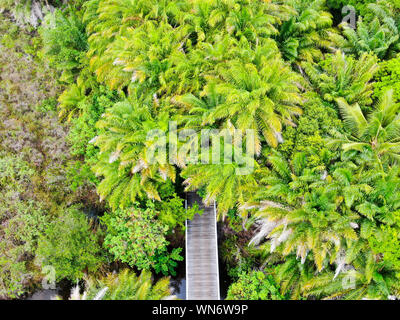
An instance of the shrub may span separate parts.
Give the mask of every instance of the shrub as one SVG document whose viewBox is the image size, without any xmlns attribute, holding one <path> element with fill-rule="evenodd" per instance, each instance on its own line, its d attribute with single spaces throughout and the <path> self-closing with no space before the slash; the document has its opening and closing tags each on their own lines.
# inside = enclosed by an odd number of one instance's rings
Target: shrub
<svg viewBox="0 0 400 320">
<path fill-rule="evenodd" d="M 171 264 L 171 260 L 180 260 L 179 251 L 174 250 L 170 256 L 167 251 L 168 242 L 165 237 L 169 227 L 156 218 L 158 214 L 152 202 L 148 200 L 146 209 L 142 209 L 136 205 L 130 208 L 124 210 L 118 209 L 111 213 L 107 213 L 102 217 L 102 221 L 107 228 L 107 233 L 104 242 L 104 246 L 113 254 L 115 258 L 139 269 L 149 270 L 151 268 L 155 268 L 157 272 L 163 271 L 165 274 L 175 266 L 175 262 Z"/>
<path fill-rule="evenodd" d="M 54 267 L 57 280 L 65 278 L 73 280 L 80 279 L 88 272 L 95 272 L 102 262 L 101 251 L 98 238 L 85 215 L 73 209 L 66 212 L 56 220 L 49 225 L 44 233 L 39 239 L 36 259 L 39 264 L 43 266 L 48 265 Z"/>
<path fill-rule="evenodd" d="M 254 271 L 247 273 L 243 273 L 239 276 L 239 280 L 231 285 L 228 290 L 227 296 L 227 300 L 284 300 L 284 298 L 279 292 L 279 286 L 275 282 L 272 276 L 268 275 L 261 271 Z"/>
<path fill-rule="evenodd" d="M 74 11 L 70 10 L 68 14 L 65 14 L 58 10 L 53 13 L 49 13 L 46 17 L 43 24 L 40 29 L 40 33 L 44 46 L 44 53 L 45 57 L 55 69 L 63 72 L 62 77 L 59 79 L 66 82 L 72 82 L 75 76 L 81 67 L 82 60 L 88 47 L 87 38 L 84 25 Z"/>
</svg>

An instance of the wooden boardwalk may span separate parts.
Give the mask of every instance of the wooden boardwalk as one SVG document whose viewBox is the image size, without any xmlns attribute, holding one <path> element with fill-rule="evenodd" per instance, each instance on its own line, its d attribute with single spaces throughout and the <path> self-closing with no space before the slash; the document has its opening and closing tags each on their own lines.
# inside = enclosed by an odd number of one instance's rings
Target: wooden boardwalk
<svg viewBox="0 0 400 320">
<path fill-rule="evenodd" d="M 200 198 L 194 191 L 187 193 L 187 206 L 191 207 L 194 203 L 198 203 L 200 208 L 204 212 L 201 216 L 197 214 L 192 220 L 186 222 L 186 300 L 220 300 L 219 277 L 218 252 L 217 241 L 216 212 L 215 203 L 213 206 L 205 207 Z"/>
</svg>

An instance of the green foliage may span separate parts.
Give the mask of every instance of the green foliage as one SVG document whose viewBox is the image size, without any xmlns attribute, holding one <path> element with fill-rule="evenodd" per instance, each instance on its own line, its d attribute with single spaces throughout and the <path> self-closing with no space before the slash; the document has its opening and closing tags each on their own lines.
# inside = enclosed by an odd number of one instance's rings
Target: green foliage
<svg viewBox="0 0 400 320">
<path fill-rule="evenodd" d="M 227 215 L 227 220 L 229 224 L 229 227 L 236 232 L 238 232 L 242 231 L 243 227 L 242 221 L 239 215 L 238 214 L 238 210 L 234 209 L 229 209 Z"/>
<path fill-rule="evenodd" d="M 355 30 L 349 25 L 347 23 L 343 25 L 343 36 L 339 35 L 332 35 L 333 40 L 344 52 L 352 54 L 359 58 L 364 53 L 373 53 L 380 59 L 393 57 L 400 49 L 399 34 L 400 32 L 395 20 L 392 15 L 393 9 L 384 5 L 386 3 L 368 4 L 368 15 L 375 18 L 365 19 L 365 20 L 360 16 L 357 23 L 357 29 Z"/>
<path fill-rule="evenodd" d="M 358 187 L 342 186 L 348 181 L 342 181 L 342 174 L 348 173 L 337 170 L 332 174 L 339 180 L 333 180 L 324 169 L 324 167 L 316 167 L 308 170 L 305 165 L 307 161 L 304 154 L 295 154 L 293 161 L 289 164 L 280 154 L 273 154 L 267 159 L 276 173 L 267 175 L 261 180 L 261 184 L 267 186 L 258 190 L 251 198 L 263 200 L 250 201 L 241 208 L 245 209 L 255 207 L 259 209 L 255 214 L 261 219 L 264 225 L 251 242 L 257 244 L 266 236 L 270 239 L 262 248 L 272 253 L 277 250 L 285 256 L 294 253 L 305 262 L 309 251 L 313 252 L 314 261 L 318 270 L 322 271 L 328 253 L 335 257 L 341 248 L 342 240 L 355 240 L 357 236 L 350 224 L 359 217 L 356 213 L 346 210 L 347 206 L 352 205 L 359 195 Z"/>
<path fill-rule="evenodd" d="M 171 295 L 171 290 L 169 287 L 169 278 L 162 278 L 153 284 L 151 272 L 143 270 L 139 276 L 138 276 L 132 271 L 128 269 L 124 269 L 117 273 L 112 273 L 98 279 L 89 278 L 86 282 L 86 296 L 88 300 L 92 299 L 99 294 L 99 292 L 105 288 L 107 289 L 102 300 L 160 300 L 174 298 Z"/>
<path fill-rule="evenodd" d="M 106 81 L 112 88 L 127 85 L 134 81 L 144 82 L 151 86 L 156 86 L 160 84 L 163 89 L 168 90 L 173 89 L 166 82 L 180 70 L 185 71 L 178 76 L 183 83 L 172 83 L 186 90 L 186 85 L 197 82 L 196 78 L 192 78 L 188 84 L 188 77 L 199 77 L 200 73 L 192 68 L 194 63 L 201 68 L 209 68 L 213 64 L 205 63 L 200 65 L 195 53 L 203 51 L 214 44 L 216 39 L 220 38 L 221 32 L 227 34 L 233 42 L 238 40 L 252 44 L 259 43 L 269 36 L 278 32 L 276 26 L 294 12 L 292 8 L 283 4 L 277 4 L 264 1 L 227 1 L 215 0 L 204 3 L 200 1 L 180 1 L 174 2 L 144 1 L 128 2 L 120 0 L 116 1 L 106 0 L 101 1 L 93 0 L 86 3 L 85 20 L 88 24 L 91 64 L 101 81 Z M 189 66 L 178 65 L 188 60 Z M 196 86 L 191 85 L 189 90 L 193 90 Z M 151 56 L 145 53 L 151 51 Z M 167 66 L 171 67 L 167 72 Z M 157 45 L 163 43 L 162 47 Z"/>
<path fill-rule="evenodd" d="M 243 273 L 239 276 L 239 280 L 231 285 L 228 290 L 227 296 L 227 300 L 284 300 L 284 296 L 279 293 L 279 286 L 275 282 L 272 276 L 264 273 L 261 271 L 255 271 L 248 273 Z"/>
<path fill-rule="evenodd" d="M 4 153 L 0 153 L 0 191 L 2 195 L 0 202 L 0 223 L 2 227 L 0 230 L 0 268 L 1 272 L 0 279 L 0 296 L 14 298 L 25 292 L 27 284 L 31 281 L 34 276 L 34 272 L 29 266 L 30 260 L 36 249 L 37 243 L 37 238 L 47 225 L 49 220 L 41 204 L 29 198 L 29 184 L 35 172 L 28 164 L 19 157 L 5 155 Z"/>
<path fill-rule="evenodd" d="M 96 73 L 98 81 L 103 82 L 110 88 L 124 91 L 128 96 L 126 100 L 110 107 L 97 125 L 104 132 L 97 137 L 95 144 L 100 148 L 101 156 L 93 170 L 102 180 L 97 188 L 102 200 L 106 198 L 113 209 L 128 207 L 134 202 L 146 198 L 161 200 L 159 193 L 160 185 L 169 179 L 175 181 L 175 166 L 185 169 L 191 190 L 203 186 L 196 182 L 201 173 L 187 163 L 188 156 L 179 154 L 166 163 L 162 154 L 151 163 L 147 157 L 155 147 L 155 143 L 145 142 L 147 133 L 154 128 L 169 133 L 168 122 L 171 118 L 179 120 L 179 129 L 194 127 L 252 129 L 256 131 L 256 154 L 260 155 L 263 143 L 276 148 L 281 139 L 281 132 L 286 125 L 294 126 L 297 116 L 301 114 L 300 75 L 292 71 L 282 59 L 275 41 L 269 37 L 278 34 L 278 26 L 296 12 L 290 5 L 258 1 L 227 1 L 217 0 L 206 3 L 199 1 L 161 2 L 132 2 L 103 0 L 99 1 L 88 1 L 85 5 L 84 19 L 89 33 L 89 56 L 91 70 Z M 219 176 L 222 169 L 230 194 L 222 201 L 222 197 L 218 197 L 220 211 L 224 212 L 236 203 L 229 188 L 235 188 L 239 183 L 232 175 L 236 168 L 227 166 L 214 170 Z M 204 178 L 202 182 L 208 184 L 208 194 L 213 198 L 223 190 L 217 181 L 208 183 Z M 74 87 L 72 96 L 80 97 L 84 93 L 78 87 Z M 190 141 L 183 145 L 190 146 Z"/>
<path fill-rule="evenodd" d="M 382 171 L 384 163 L 397 163 L 399 159 L 399 151 L 400 143 L 399 138 L 400 120 L 398 114 L 400 105 L 395 103 L 393 99 L 393 91 L 389 89 L 382 97 L 381 101 L 374 106 L 374 110 L 366 116 L 363 114 L 362 110 L 358 104 L 350 105 L 343 99 L 337 99 L 337 103 L 344 120 L 344 125 L 349 134 L 338 134 L 336 138 L 328 140 L 332 146 L 340 146 L 344 151 L 348 151 L 352 150 L 360 152 L 366 149 L 372 151 Z"/>
<path fill-rule="evenodd" d="M 337 98 L 344 98 L 349 104 L 358 103 L 364 106 L 372 103 L 371 96 L 373 92 L 373 84 L 371 81 L 375 73 L 378 69 L 377 58 L 368 54 L 363 54 L 358 60 L 339 51 L 335 54 L 331 55 L 318 64 L 307 62 L 303 64 L 306 73 L 312 85 L 324 100 L 328 102 L 332 102 Z"/>
<path fill-rule="evenodd" d="M 198 204 L 196 204 L 191 207 L 186 209 L 183 204 L 184 204 L 184 200 L 175 194 L 171 198 L 167 199 L 167 198 L 161 202 L 155 204 L 159 211 L 158 215 L 158 219 L 164 224 L 168 226 L 169 230 L 173 230 L 179 226 L 182 230 L 185 226 L 185 220 L 191 220 L 196 213 L 202 214 L 202 210 L 199 209 Z"/>
<path fill-rule="evenodd" d="M 371 247 L 374 253 L 378 254 L 383 256 L 383 261 L 390 267 L 397 271 L 396 277 L 400 279 L 400 244 L 399 233 L 398 228 L 396 223 L 396 227 L 392 227 L 388 225 L 381 225 L 376 234 L 372 234 L 368 240 Z"/>
<path fill-rule="evenodd" d="M 98 185 L 98 180 L 90 169 L 98 160 L 98 156 L 99 150 L 90 141 L 99 135 L 100 131 L 96 126 L 97 122 L 105 112 L 106 108 L 113 104 L 119 97 L 117 93 L 109 90 L 103 86 L 92 88 L 89 95 L 81 97 L 81 100 L 74 102 L 73 107 L 80 115 L 79 117 L 71 118 L 70 122 L 71 126 L 67 139 L 70 145 L 72 155 L 80 159 L 84 159 L 84 161 L 75 161 L 70 164 L 69 176 L 71 185 L 74 190 L 88 183 Z"/>
<path fill-rule="evenodd" d="M 278 133 L 282 131 L 283 123 L 291 124 L 295 121 L 295 117 L 303 113 L 299 107 L 301 101 L 296 81 L 301 81 L 297 75 L 282 63 L 281 59 L 264 59 L 260 56 L 260 60 L 251 64 L 246 64 L 240 61 L 233 61 L 227 64 L 217 71 L 221 80 L 217 80 L 206 85 L 201 95 L 208 95 L 211 89 L 222 96 L 222 103 L 209 113 L 203 124 L 213 124 L 223 119 L 232 124 L 239 130 L 253 129 L 256 133 L 255 141 L 256 153 L 260 154 L 261 144 L 261 136 L 271 147 L 277 147 L 279 140 Z"/>
<path fill-rule="evenodd" d="M 255 250 L 247 245 L 247 238 L 241 239 L 239 235 L 228 235 L 220 247 L 220 256 L 224 261 L 227 268 L 227 273 L 232 279 L 237 280 L 242 273 L 249 272 L 253 267 L 256 263 L 256 254 Z"/>
<path fill-rule="evenodd" d="M 40 33 L 44 46 L 44 56 L 56 70 L 63 71 L 60 80 L 68 83 L 73 81 L 75 76 L 81 67 L 82 61 L 88 48 L 87 37 L 85 31 L 85 26 L 75 12 L 71 12 L 68 16 L 57 9 L 55 12 L 47 15 L 40 29 Z"/>
<path fill-rule="evenodd" d="M 341 273 L 335 278 L 334 272 L 327 272 L 316 277 L 304 284 L 305 296 L 319 299 L 322 297 L 329 299 L 339 298 L 345 300 L 375 299 L 380 300 L 384 300 L 398 296 L 398 281 L 395 273 L 391 270 L 382 268 L 379 264 L 374 264 L 375 255 L 369 254 L 362 253 L 357 262 L 357 266 L 355 270 L 351 268 Z"/>
<path fill-rule="evenodd" d="M 104 245 L 117 259 L 136 267 L 140 270 L 143 269 L 148 270 L 153 267 L 158 272 L 166 273 L 172 270 L 176 265 L 175 260 L 180 261 L 179 249 L 174 249 L 170 255 L 167 251 L 168 242 L 165 237 L 169 227 L 156 218 L 158 212 L 156 211 L 152 202 L 148 202 L 146 210 L 138 207 L 132 207 L 125 210 L 117 210 L 113 213 L 106 213 L 102 218 L 103 223 L 107 226 L 107 233 L 104 241 Z"/>
<path fill-rule="evenodd" d="M 43 275 L 40 269 L 32 263 L 36 255 L 38 238 L 63 210 L 65 206 L 77 201 L 79 194 L 73 194 L 67 182 L 65 166 L 71 156 L 65 140 L 67 128 L 60 124 L 54 111 L 55 97 L 60 90 L 56 83 L 55 72 L 39 59 L 37 54 L 41 49 L 41 41 L 28 29 L 16 26 L 6 16 L 1 15 L 0 32 L 2 36 L 0 51 L 1 76 L 0 81 L 0 163 L 2 176 L 0 186 L 2 197 L 0 201 L 0 236 L 1 240 L 0 251 L 1 260 L 0 293 L 1 298 L 16 298 L 27 292 L 35 283 L 40 282 Z"/>
<path fill-rule="evenodd" d="M 284 265 L 289 264 L 290 256 L 298 256 L 303 266 L 296 273 L 296 279 L 301 279 L 300 283 L 284 276 L 277 269 L 276 280 L 281 284 L 284 292 L 291 288 L 297 293 L 293 297 L 304 296 L 318 298 L 328 298 L 339 297 L 349 299 L 359 299 L 363 297 L 387 299 L 390 294 L 397 295 L 399 291 L 396 278 L 397 272 L 389 262 L 382 263 L 376 251 L 370 244 L 372 235 L 380 236 L 380 225 L 392 226 L 396 221 L 398 206 L 398 195 L 396 191 L 399 181 L 397 167 L 380 173 L 375 159 L 362 156 L 344 158 L 345 162 L 336 164 L 325 171 L 317 167 L 310 170 L 306 168 L 304 155 L 297 154 L 290 165 L 282 157 L 275 155 L 268 159 L 277 175 L 268 175 L 260 182 L 267 187 L 254 194 L 255 198 L 243 206 L 243 210 L 253 210 L 257 208 L 255 215 L 261 218 L 260 227 L 251 243 L 260 244 L 260 249 L 264 251 L 266 261 L 273 261 L 278 258 L 285 261 Z M 310 277 L 310 270 L 303 275 L 300 271 L 309 269 L 312 260 L 319 274 L 315 277 Z M 354 285 L 349 289 L 342 285 L 348 275 L 354 278 Z M 389 245 L 387 255 L 389 261 L 395 259 Z"/>
<path fill-rule="evenodd" d="M 87 279 L 86 291 L 82 296 L 77 286 L 71 299 L 131 299 L 171 298 L 167 277 L 153 285 L 149 270 L 173 276 L 183 250 L 169 245 L 181 242 L 185 221 L 199 212 L 198 206 L 185 211 L 181 191 L 197 190 L 207 204 L 217 203 L 219 218 L 227 218 L 221 256 L 233 281 L 228 293 L 228 299 L 385 299 L 400 297 L 399 211 L 400 207 L 398 69 L 400 1 L 306 0 L 262 1 L 240 0 L 138 0 L 18 1 L 0 0 L 1 21 L 0 26 L 0 193 L 0 298 L 19 297 L 42 278 L 40 266 L 51 265 L 56 269 L 57 279 Z M 190 147 L 201 142 L 200 135 L 190 133 L 176 145 L 181 152 L 170 152 L 175 146 L 173 135 L 201 129 L 225 129 L 231 133 L 253 128 L 255 133 L 254 155 L 241 156 L 244 146 L 233 145 L 234 164 L 220 154 L 231 149 L 231 144 L 222 144 L 223 135 L 212 134 L 212 145 L 222 147 L 218 156 L 207 147 L 202 156 L 219 159 L 221 163 L 201 163 L 199 156 L 191 153 Z M 143 272 L 140 276 L 128 270 L 101 278 L 106 254 Z M 359 13 L 357 29 L 340 23 L 343 5 L 354 5 Z M 74 207 L 84 203 L 83 211 L 109 211 L 101 218 L 106 231 L 95 227 Z M 251 142 L 252 134 L 247 131 L 242 142 Z M 57 122 L 56 109 L 66 124 Z M 44 19 L 37 38 L 35 29 Z M 349 288 L 343 285 L 349 278 L 353 282 Z M 170 125 L 170 120 L 176 121 L 177 129 Z"/>
<path fill-rule="evenodd" d="M 238 175 L 236 170 L 241 167 L 236 163 L 231 164 L 201 164 L 188 166 L 181 174 L 185 177 L 189 177 L 183 182 L 189 186 L 185 190 L 195 190 L 199 188 L 205 187 L 207 194 L 204 200 L 206 204 L 212 204 L 215 200 L 218 205 L 218 218 L 224 218 L 228 210 L 236 207 L 238 203 L 243 203 L 245 200 L 248 192 L 257 186 L 257 181 L 255 173 L 244 175 Z"/>
<path fill-rule="evenodd" d="M 331 104 L 324 101 L 315 93 L 308 93 L 306 96 L 307 100 L 304 105 L 304 114 L 300 117 L 296 128 L 289 127 L 283 134 L 284 142 L 280 144 L 278 149 L 290 158 L 296 153 L 301 152 L 305 153 L 307 158 L 307 167 L 313 167 L 321 165 L 327 162 L 327 158 L 333 157 L 326 145 L 325 139 L 335 130 L 342 131 L 343 126 L 336 111 Z"/>
<path fill-rule="evenodd" d="M 54 267 L 57 280 L 67 278 L 72 280 L 81 279 L 85 273 L 96 271 L 102 261 L 100 247 L 98 238 L 84 214 L 73 209 L 66 212 L 47 227 L 43 235 L 41 235 L 38 241 L 38 246 L 36 254 L 37 263 L 42 266 L 50 266 Z"/>
<path fill-rule="evenodd" d="M 287 21 L 282 24 L 279 34 L 277 38 L 278 44 L 284 58 L 289 61 L 298 63 L 302 61 L 320 61 L 323 57 L 323 52 L 328 50 L 333 46 L 330 37 L 334 31 L 332 27 L 333 22 L 332 15 L 327 11 L 326 0 L 294 0 L 289 3 L 296 9 L 296 14 Z"/>
<path fill-rule="evenodd" d="M 280 286 L 280 292 L 287 298 L 293 300 L 305 300 L 304 291 L 304 284 L 306 283 L 315 277 L 315 268 L 313 262 L 308 259 L 304 262 L 298 259 L 296 255 L 292 254 L 287 256 L 283 259 L 276 255 L 268 261 L 275 280 Z"/>
<path fill-rule="evenodd" d="M 393 96 L 396 101 L 400 101 L 400 58 L 398 55 L 397 57 L 389 60 L 382 61 L 379 65 L 379 69 L 375 76 L 374 91 L 374 97 L 378 98 L 382 96 L 384 92 L 385 92 L 391 89 L 393 90 Z"/>
<path fill-rule="evenodd" d="M 148 134 L 153 130 L 160 130 L 168 133 L 169 114 L 165 111 L 153 117 L 150 106 L 141 105 L 139 101 L 126 101 L 117 103 L 104 114 L 104 118 L 97 123 L 98 129 L 104 129 L 101 135 L 95 138 L 95 143 L 100 149 L 100 155 L 98 163 L 93 167 L 96 175 L 105 177 L 98 186 L 98 192 L 103 200 L 108 197 L 109 205 L 114 209 L 127 207 L 138 199 L 142 199 L 146 196 L 151 199 L 160 200 L 158 189 L 160 184 L 168 179 L 175 180 L 175 168 L 167 160 L 165 152 L 157 152 L 157 146 L 163 138 L 147 140 Z M 116 128 L 113 131 L 107 129 L 112 127 Z"/>
<path fill-rule="evenodd" d="M 174 269 L 176 268 L 178 264 L 176 261 L 183 261 L 183 257 L 179 255 L 182 250 L 182 248 L 174 248 L 171 253 L 169 253 L 165 250 L 157 251 L 152 258 L 154 262 L 154 270 L 158 273 L 162 273 L 166 276 L 170 274 L 173 276 L 176 276 L 176 273 Z"/>
<path fill-rule="evenodd" d="M 199 94 L 206 97 L 214 92 L 222 97 L 221 102 L 204 122 L 212 124 L 220 119 L 233 122 L 238 128 L 254 128 L 265 137 L 268 143 L 276 145 L 278 140 L 274 135 L 274 131 L 281 132 L 282 122 L 293 122 L 292 118 L 301 112 L 298 106 L 300 100 L 296 83 L 300 78 L 281 61 L 275 43 L 266 36 L 277 32 L 272 23 L 280 23 L 280 17 L 286 17 L 286 12 L 291 12 L 290 8 L 282 5 L 278 6 L 267 2 L 235 1 L 227 3 L 217 0 L 204 5 L 199 1 L 180 3 L 180 11 L 174 3 L 165 7 L 164 2 L 156 5 L 159 9 L 158 13 L 148 12 L 149 7 L 140 2 L 117 6 L 117 2 L 108 4 L 108 1 L 88 2 L 86 15 L 89 33 L 91 65 L 101 81 L 105 81 L 111 88 L 122 88 L 126 86 L 133 92 L 145 93 L 148 102 L 156 92 L 161 104 L 163 100 L 182 94 Z M 101 31 L 101 27 L 120 20 L 121 26 L 116 29 L 113 37 L 105 39 Z M 204 10 L 210 13 L 210 21 L 202 22 Z M 139 14 L 140 10 L 144 10 L 142 15 L 146 18 L 129 18 Z M 242 7 L 241 13 L 233 13 L 228 10 L 235 7 L 236 11 Z M 227 34 L 217 34 L 221 30 L 227 30 Z M 189 34 L 197 32 L 194 40 Z M 244 112 L 239 112 L 244 108 L 251 108 Z M 176 20 L 180 22 L 178 27 L 175 27 Z M 269 88 L 266 92 L 263 88 Z"/>
</svg>

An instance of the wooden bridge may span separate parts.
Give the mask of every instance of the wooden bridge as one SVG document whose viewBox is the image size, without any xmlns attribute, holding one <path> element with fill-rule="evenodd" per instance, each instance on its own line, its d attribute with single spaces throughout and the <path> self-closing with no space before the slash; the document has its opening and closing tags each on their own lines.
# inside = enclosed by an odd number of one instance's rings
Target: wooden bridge
<svg viewBox="0 0 400 320">
<path fill-rule="evenodd" d="M 198 203 L 199 207 L 204 211 L 201 216 L 197 214 L 192 220 L 186 222 L 186 300 L 220 300 L 219 275 L 217 238 L 216 211 L 215 202 L 213 206 L 205 207 L 200 197 L 194 192 L 187 193 L 186 206 L 192 207 L 194 203 Z"/>
</svg>

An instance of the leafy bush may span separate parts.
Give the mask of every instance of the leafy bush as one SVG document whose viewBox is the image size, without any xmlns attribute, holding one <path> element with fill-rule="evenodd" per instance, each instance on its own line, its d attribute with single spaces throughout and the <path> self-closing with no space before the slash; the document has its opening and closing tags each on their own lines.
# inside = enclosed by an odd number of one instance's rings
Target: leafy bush
<svg viewBox="0 0 400 320">
<path fill-rule="evenodd" d="M 85 53 L 88 47 L 87 38 L 84 25 L 74 11 L 70 11 L 68 15 L 56 10 L 55 12 L 47 15 L 40 29 L 40 35 L 43 40 L 45 57 L 54 68 L 63 72 L 62 76 L 60 80 L 68 83 L 73 81 L 75 76 L 81 67 L 82 61 L 85 57 Z"/>
<path fill-rule="evenodd" d="M 296 128 L 290 127 L 283 134 L 284 142 L 279 146 L 278 150 L 282 151 L 286 154 L 288 158 L 292 158 L 297 152 L 304 152 L 307 157 L 307 166 L 312 167 L 322 165 L 333 157 L 326 145 L 326 138 L 330 136 L 334 130 L 341 131 L 343 126 L 338 114 L 333 105 L 324 101 L 315 93 L 308 93 L 306 96 L 307 100 L 304 105 L 304 114 L 300 117 Z"/>
<path fill-rule="evenodd" d="M 20 157 L 10 156 L 0 152 L 0 192 L 2 196 L 0 200 L 0 245 L 0 297 L 10 297 L 15 298 L 25 292 L 36 273 L 29 265 L 35 253 L 37 244 L 37 240 L 39 236 L 47 226 L 49 219 L 41 203 L 31 198 L 29 187 L 30 181 L 34 176 L 35 172 L 27 162 L 23 161 Z"/>
<path fill-rule="evenodd" d="M 118 98 L 118 94 L 109 90 L 103 86 L 92 87 L 89 95 L 80 97 L 77 101 L 74 102 L 73 107 L 81 116 L 70 119 L 70 128 L 67 140 L 70 145 L 71 155 L 76 157 L 79 161 L 73 161 L 69 164 L 68 177 L 73 190 L 77 189 L 88 184 L 97 186 L 98 180 L 90 168 L 98 161 L 98 156 L 99 150 L 90 141 L 99 135 L 101 131 L 95 126 L 96 122 L 100 119 L 106 108 L 113 104 Z"/>
<path fill-rule="evenodd" d="M 284 300 L 284 296 L 279 293 L 279 286 L 275 282 L 272 276 L 265 273 L 261 271 L 254 271 L 247 273 L 243 273 L 239 276 L 239 280 L 231 285 L 228 290 L 227 296 L 227 300 Z"/>
<path fill-rule="evenodd" d="M 249 272 L 256 264 L 257 266 L 256 251 L 254 248 L 248 246 L 246 242 L 249 240 L 245 239 L 240 240 L 238 235 L 229 235 L 224 241 L 220 247 L 220 257 L 225 263 L 227 270 L 228 275 L 234 280 L 236 280 L 239 278 L 240 274 Z"/>
<path fill-rule="evenodd" d="M 197 213 L 201 214 L 203 212 L 199 210 L 198 203 L 187 209 L 184 207 L 184 200 L 173 193 L 173 197 L 166 198 L 160 203 L 156 203 L 156 207 L 159 211 L 158 218 L 162 223 L 168 226 L 169 230 L 173 230 L 179 226 L 182 230 L 185 226 L 186 219 L 191 220 Z"/>
<path fill-rule="evenodd" d="M 393 90 L 394 97 L 396 101 L 400 101 L 400 56 L 398 55 L 397 57 L 389 60 L 382 61 L 379 65 L 380 67 L 378 72 L 376 73 L 375 78 L 376 81 L 374 85 L 374 97 L 379 98 L 383 95 L 383 93 L 391 89 Z"/>
<path fill-rule="evenodd" d="M 157 274 L 158 273 L 162 272 L 165 276 L 171 274 L 172 276 L 176 276 L 175 268 L 179 265 L 176 261 L 183 261 L 183 257 L 179 255 L 181 254 L 182 248 L 174 248 L 170 253 L 165 250 L 157 250 L 157 251 L 152 258 L 154 264 L 153 267 Z"/>
<path fill-rule="evenodd" d="M 382 255 L 384 263 L 397 271 L 396 277 L 400 279 L 400 240 L 398 224 L 394 225 L 396 226 L 381 225 L 376 234 L 371 234 L 371 236 L 368 240 L 371 247 L 375 254 Z"/>
<path fill-rule="evenodd" d="M 168 242 L 165 237 L 168 231 L 168 227 L 155 217 L 159 214 L 154 207 L 153 203 L 149 201 L 146 209 L 142 209 L 137 206 L 132 207 L 124 210 L 118 209 L 112 213 L 107 213 L 102 217 L 102 221 L 108 229 L 104 241 L 104 246 L 113 254 L 115 258 L 139 269 L 148 270 L 155 267 L 157 271 L 167 272 L 175 267 L 173 260 L 181 260 L 179 254 L 179 250 L 175 250 L 170 254 L 167 253 Z"/>
<path fill-rule="evenodd" d="M 36 254 L 36 260 L 39 265 L 44 266 L 50 265 L 55 269 L 55 273 L 57 280 L 65 278 L 72 280 L 81 279 L 86 273 L 96 271 L 102 262 L 101 251 L 98 238 L 88 220 L 84 214 L 76 210 L 69 210 L 54 221 L 49 224 L 44 233 L 38 240 L 38 246 Z"/>
</svg>

